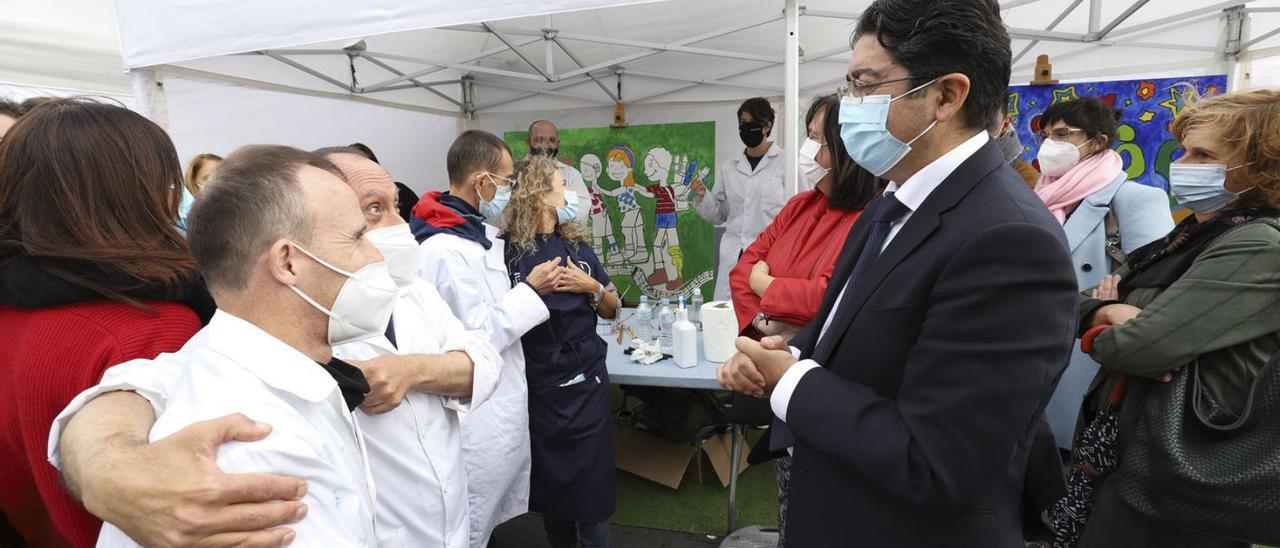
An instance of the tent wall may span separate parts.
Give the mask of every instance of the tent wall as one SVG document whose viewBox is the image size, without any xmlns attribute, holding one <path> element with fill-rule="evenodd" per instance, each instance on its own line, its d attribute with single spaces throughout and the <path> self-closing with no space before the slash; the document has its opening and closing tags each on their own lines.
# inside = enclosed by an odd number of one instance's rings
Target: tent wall
<svg viewBox="0 0 1280 548">
<path fill-rule="evenodd" d="M 445 178 L 445 153 L 458 132 L 459 118 L 386 106 L 267 90 L 194 77 L 169 75 L 163 78 L 167 101 L 169 130 L 184 164 L 197 153 L 210 152 L 225 156 L 239 146 L 254 143 L 286 144 L 306 149 L 363 142 L 373 149 L 384 166 L 400 181 L 421 192 L 429 188 L 437 188 Z"/>
</svg>

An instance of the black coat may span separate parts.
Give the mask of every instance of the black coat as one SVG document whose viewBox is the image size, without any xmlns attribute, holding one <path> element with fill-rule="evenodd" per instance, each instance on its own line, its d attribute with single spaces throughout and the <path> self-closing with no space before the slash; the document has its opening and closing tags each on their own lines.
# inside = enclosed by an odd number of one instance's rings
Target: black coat
<svg viewBox="0 0 1280 548">
<path fill-rule="evenodd" d="M 1052 437 L 1035 435 L 1043 426 L 1043 410 L 1068 360 L 1075 336 L 1076 284 L 1063 229 L 1005 160 L 993 141 L 966 160 L 922 203 L 836 311 L 832 309 L 867 238 L 871 222 L 856 223 L 836 267 L 819 314 L 791 343 L 821 366 L 804 375 L 790 399 L 786 422 L 796 439 L 787 519 L 789 547 L 872 546 L 879 548 L 937 546 L 1023 547 L 1023 508 L 1025 479 L 1061 486 L 1061 468 L 1027 463 L 1034 444 L 1052 444 Z M 835 315 L 821 344 L 815 339 L 828 316 Z M 1056 456 L 1056 449 L 1039 446 L 1034 454 Z"/>
</svg>

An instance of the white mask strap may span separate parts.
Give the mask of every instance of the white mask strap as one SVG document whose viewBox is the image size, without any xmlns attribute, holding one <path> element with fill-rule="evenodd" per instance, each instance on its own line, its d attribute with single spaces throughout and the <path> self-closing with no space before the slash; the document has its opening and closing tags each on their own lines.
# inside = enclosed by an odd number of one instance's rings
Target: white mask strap
<svg viewBox="0 0 1280 548">
<path fill-rule="evenodd" d="M 348 278 L 355 278 L 354 274 L 339 268 L 320 258 L 313 254 L 294 242 L 290 241 L 290 244 L 317 262 L 333 271 L 338 273 Z"/>
<path fill-rule="evenodd" d="M 931 85 L 936 82 L 939 78 L 935 78 L 929 81 L 914 88 L 896 97 L 891 98 L 889 102 L 892 102 L 909 95 L 913 93 Z"/>
</svg>

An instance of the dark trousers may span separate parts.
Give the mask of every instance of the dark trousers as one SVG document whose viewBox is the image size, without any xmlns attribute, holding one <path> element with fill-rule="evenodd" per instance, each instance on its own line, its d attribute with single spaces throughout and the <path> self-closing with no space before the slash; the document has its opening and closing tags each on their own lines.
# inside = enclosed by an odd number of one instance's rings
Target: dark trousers
<svg viewBox="0 0 1280 548">
<path fill-rule="evenodd" d="M 568 519 L 543 516 L 544 526 L 547 532 L 550 543 L 553 548 L 578 548 L 580 539 L 582 548 L 611 548 L 611 523 L 607 520 L 600 522 L 581 522 Z"/>
</svg>

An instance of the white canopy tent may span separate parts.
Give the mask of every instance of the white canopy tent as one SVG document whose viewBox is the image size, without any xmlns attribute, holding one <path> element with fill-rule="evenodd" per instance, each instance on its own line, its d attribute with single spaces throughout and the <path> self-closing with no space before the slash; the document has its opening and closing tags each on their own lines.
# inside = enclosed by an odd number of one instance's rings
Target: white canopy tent
<svg viewBox="0 0 1280 548">
<path fill-rule="evenodd" d="M 834 89 L 843 80 L 850 32 L 867 0 L 550 0 L 546 1 L 474 0 L 467 2 L 376 0 L 356 4 L 334 0 L 180 1 L 115 0 L 116 34 L 110 3 L 103 0 L 54 0 L 38 3 L 0 2 L 0 81 L 119 94 L 131 90 L 140 108 L 169 128 L 185 157 L 206 150 L 227 152 L 239 143 L 273 140 L 307 147 L 361 140 L 375 147 L 393 172 L 422 190 L 443 180 L 443 152 L 458 130 L 473 126 L 499 132 L 523 128 L 535 118 L 548 117 L 566 127 L 607 125 L 616 101 L 625 101 L 632 124 L 716 119 L 719 156 L 738 151 L 733 112 L 738 100 L 759 95 L 779 99 L 780 129 L 793 128 L 803 98 Z M 1036 54 L 1049 54 L 1059 80 L 1100 79 L 1229 73 L 1234 88 L 1280 84 L 1280 0 L 1002 0 L 1003 14 L 1014 39 L 1014 83 L 1030 81 Z M 787 130 L 774 136 L 786 144 Z"/>
</svg>

